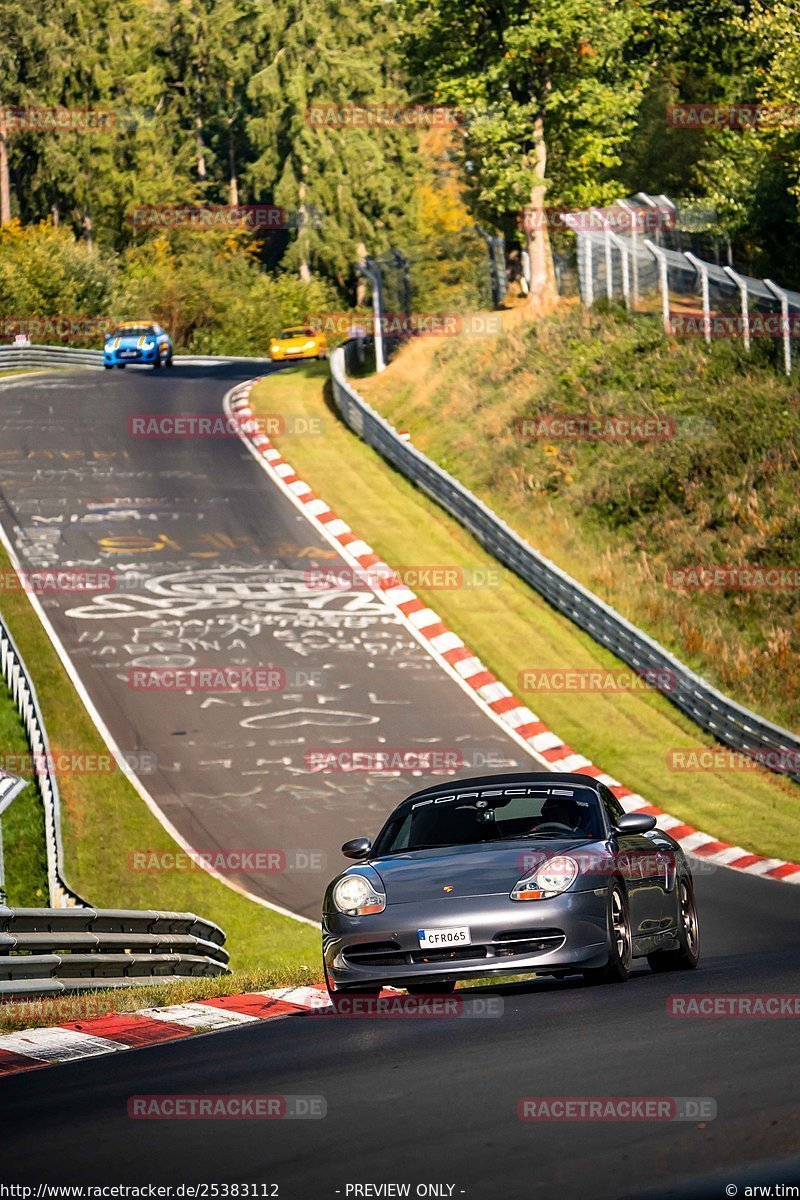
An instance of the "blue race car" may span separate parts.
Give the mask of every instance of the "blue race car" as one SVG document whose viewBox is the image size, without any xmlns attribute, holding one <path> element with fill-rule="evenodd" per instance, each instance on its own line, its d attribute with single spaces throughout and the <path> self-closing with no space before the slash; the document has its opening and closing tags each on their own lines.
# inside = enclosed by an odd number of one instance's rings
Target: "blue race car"
<svg viewBox="0 0 800 1200">
<path fill-rule="evenodd" d="M 148 321 L 124 323 L 106 337 L 103 354 L 103 364 L 106 369 L 111 369 L 115 366 L 122 369 L 129 363 L 151 364 L 157 370 L 163 365 L 169 367 L 173 365 L 173 349 L 170 337 L 158 324 Z"/>
</svg>

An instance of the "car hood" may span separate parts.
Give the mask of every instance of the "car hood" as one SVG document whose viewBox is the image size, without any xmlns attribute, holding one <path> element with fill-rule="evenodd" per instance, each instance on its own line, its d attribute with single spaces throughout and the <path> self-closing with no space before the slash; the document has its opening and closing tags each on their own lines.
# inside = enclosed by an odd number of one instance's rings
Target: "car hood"
<svg viewBox="0 0 800 1200">
<path fill-rule="evenodd" d="M 315 335 L 312 334 L 308 335 L 295 335 L 291 337 L 281 338 L 275 339 L 275 343 L 281 347 L 286 348 L 299 348 L 306 345 L 308 342 L 312 342 L 316 340 Z"/>
<path fill-rule="evenodd" d="M 463 846 L 424 850 L 372 859 L 368 863 L 380 875 L 386 890 L 387 904 L 413 903 L 449 895 L 455 898 L 509 893 L 519 880 L 547 859 L 580 847 L 582 853 L 599 847 L 580 839 L 543 839 L 515 839 L 489 845 Z M 445 886 L 452 888 L 452 892 L 444 893 Z"/>
<path fill-rule="evenodd" d="M 110 349 L 142 349 L 145 343 L 153 343 L 157 340 L 155 334 L 148 336 L 144 335 L 116 336 L 112 338 L 106 343 Z"/>
</svg>

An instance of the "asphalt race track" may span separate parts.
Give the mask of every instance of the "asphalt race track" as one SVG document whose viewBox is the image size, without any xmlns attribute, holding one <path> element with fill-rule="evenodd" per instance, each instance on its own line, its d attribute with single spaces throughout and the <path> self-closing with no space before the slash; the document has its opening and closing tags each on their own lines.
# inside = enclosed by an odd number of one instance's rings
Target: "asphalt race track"
<svg viewBox="0 0 800 1200">
<path fill-rule="evenodd" d="M 321 589 L 319 569 L 350 570 L 270 481 L 236 436 L 153 439 L 131 435 L 127 418 L 142 414 L 221 413 L 223 393 L 255 372 L 253 362 L 199 367 L 43 376 L 0 385 L 4 438 L 0 453 L 0 519 L 26 569 L 112 572 L 115 586 L 74 592 L 44 592 L 41 599 L 103 719 L 165 815 L 197 852 L 246 851 L 285 869 L 229 873 L 251 892 L 317 920 L 323 888 L 343 862 L 338 849 L 347 837 L 376 833 L 385 815 L 421 782 L 420 777 L 319 771 L 309 752 L 390 749 L 439 750 L 463 762 L 465 775 L 532 765 L 532 758 L 479 710 L 399 621 L 395 613 L 367 588 Z M 137 689 L 136 669 L 273 666 L 281 673 L 277 690 L 212 693 Z"/>
<path fill-rule="evenodd" d="M 347 1185 L 384 1184 L 445 1185 L 438 1195 L 488 1200 L 522 1197 L 724 1197 L 727 1186 L 800 1183 L 800 1104 L 797 1085 L 797 1027 L 791 1019 L 675 1018 L 666 1005 L 672 994 L 796 993 L 800 956 L 797 888 L 706 866 L 696 876 L 703 959 L 697 973 L 656 976 L 640 965 L 627 984 L 603 987 L 545 980 L 496 989 L 505 1006 L 499 1019 L 300 1016 L 11 1076 L 0 1084 L 2 1135 L 0 1176 L 21 1184 L 277 1184 L 281 1200 L 357 1195 Z M 125 416 L 136 411 L 218 410 L 221 394 L 241 373 L 178 368 L 172 376 L 73 376 L 0 389 L 6 422 L 3 468 L 6 525 L 30 563 L 46 541 L 32 537 L 40 514 L 52 536 L 44 550 L 58 563 L 99 562 L 108 537 L 140 537 L 157 546 L 134 560 L 158 584 L 121 597 L 135 602 L 136 615 L 101 618 L 75 617 L 73 597 L 47 599 L 49 611 L 107 721 L 123 744 L 157 752 L 160 766 L 145 781 L 171 819 L 195 842 L 303 846 L 310 818 L 327 852 L 352 832 L 373 830 L 381 813 L 415 782 L 391 780 L 374 789 L 355 778 L 343 794 L 294 772 L 309 741 L 327 735 L 320 725 L 243 726 L 244 703 L 203 708 L 202 697 L 131 692 L 124 679 L 135 657 L 186 652 L 188 631 L 178 624 L 191 612 L 185 597 L 231 598 L 217 582 L 231 577 L 260 592 L 241 654 L 293 668 L 298 662 L 330 673 L 323 695 L 270 697 L 254 714 L 296 709 L 377 715 L 389 745 L 416 745 L 415 737 L 505 753 L 512 766 L 516 749 L 383 613 L 371 613 L 368 625 L 326 622 L 320 645 L 296 637 L 304 627 L 289 581 L 306 570 L 309 530 L 235 441 L 126 443 Z M 132 1120 L 126 1113 L 129 1097 L 165 1094 L 323 1096 L 328 1110 L 325 1119 L 265 1121 Z M 521 1097 L 711 1097 L 718 1115 L 705 1121 L 523 1122 L 516 1116 Z M 287 877 L 248 880 L 260 893 L 310 912 L 316 881 Z M 233 652 L 214 625 L 196 661 L 229 661 Z M 47 445 L 74 449 L 75 458 L 32 459 L 47 424 Z M 338 726 L 335 736 L 361 746 L 370 726 Z M 100 504 L 141 514 L 86 522 Z M 208 533 L 236 539 L 233 549 L 201 539 Z M 202 765 L 228 755 L 231 767 Z M 114 458 L 92 458 L 99 446 Z M 247 774 L 262 757 L 265 771 Z"/>
<path fill-rule="evenodd" d="M 726 1182 L 744 1183 L 746 1166 L 759 1163 L 750 1177 L 758 1184 L 800 1181 L 800 1106 L 797 1093 L 797 1029 L 791 1019 L 680 1019 L 667 1015 L 666 1000 L 672 993 L 796 993 L 799 962 L 796 894 L 790 886 L 720 871 L 697 878 L 704 954 L 700 970 L 689 975 L 657 976 L 640 967 L 625 985 L 602 987 L 547 981 L 501 989 L 505 1013 L 498 1019 L 296 1017 L 10 1077 L 1 1084 L 3 1144 L 1 1175 L 20 1183 L 277 1183 L 282 1200 L 344 1196 L 346 1184 L 394 1182 L 455 1184 L 453 1195 L 488 1200 L 510 1197 L 633 1197 L 675 1186 L 667 1195 L 723 1197 Z M 718 1117 L 706 1123 L 522 1123 L 515 1114 L 521 1096 L 671 1096 L 716 1098 Z M 126 1115 L 129 1096 L 176 1094 L 323 1095 L 328 1115 L 322 1120 L 243 1121 L 133 1120 Z M 705 1189 L 697 1181 L 711 1173 L 721 1178 Z"/>
</svg>

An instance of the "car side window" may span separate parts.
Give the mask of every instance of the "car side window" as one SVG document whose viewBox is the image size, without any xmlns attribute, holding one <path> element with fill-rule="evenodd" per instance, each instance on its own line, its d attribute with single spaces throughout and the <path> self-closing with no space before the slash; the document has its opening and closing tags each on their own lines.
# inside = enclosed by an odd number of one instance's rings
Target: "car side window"
<svg viewBox="0 0 800 1200">
<path fill-rule="evenodd" d="M 607 786 L 603 785 L 599 785 L 599 792 L 612 830 L 619 819 L 624 813 L 623 807 Z"/>
</svg>

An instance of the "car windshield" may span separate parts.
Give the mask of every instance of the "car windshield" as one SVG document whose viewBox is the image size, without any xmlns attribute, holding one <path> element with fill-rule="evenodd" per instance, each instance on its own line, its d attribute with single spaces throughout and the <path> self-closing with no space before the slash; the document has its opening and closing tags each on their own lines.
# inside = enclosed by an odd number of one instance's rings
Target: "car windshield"
<svg viewBox="0 0 800 1200">
<path fill-rule="evenodd" d="M 117 328 L 115 332 L 112 336 L 116 337 L 155 336 L 155 331 L 152 326 L 140 325 L 124 325 Z"/>
<path fill-rule="evenodd" d="M 301 337 L 299 336 L 312 337 L 313 335 L 313 330 L 306 328 L 289 328 L 282 332 L 281 337 L 286 338 Z"/>
<path fill-rule="evenodd" d="M 589 788 L 548 787 L 522 787 L 458 793 L 431 800 L 422 800 L 392 817 L 377 838 L 374 851 L 378 855 L 434 848 L 495 842 L 517 838 L 545 839 L 561 837 L 593 840 L 605 836 L 599 797 Z"/>
</svg>

